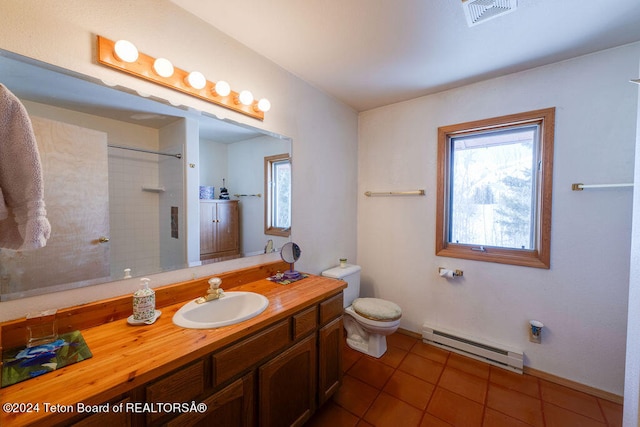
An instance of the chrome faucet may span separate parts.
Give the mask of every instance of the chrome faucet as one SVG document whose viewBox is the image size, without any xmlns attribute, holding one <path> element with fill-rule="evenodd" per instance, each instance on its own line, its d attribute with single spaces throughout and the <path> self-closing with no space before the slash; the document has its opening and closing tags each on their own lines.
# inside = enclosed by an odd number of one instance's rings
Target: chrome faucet
<svg viewBox="0 0 640 427">
<path fill-rule="evenodd" d="M 219 288 L 222 282 L 221 278 L 213 277 L 208 282 L 210 286 L 208 290 L 206 295 L 195 300 L 195 302 L 199 304 L 210 301 L 218 299 L 224 296 L 224 291 Z"/>
</svg>

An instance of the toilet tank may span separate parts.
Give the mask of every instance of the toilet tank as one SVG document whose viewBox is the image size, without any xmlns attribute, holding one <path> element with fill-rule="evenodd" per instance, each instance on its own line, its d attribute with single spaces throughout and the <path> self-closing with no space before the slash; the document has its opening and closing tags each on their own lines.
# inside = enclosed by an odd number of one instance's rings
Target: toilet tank
<svg viewBox="0 0 640 427">
<path fill-rule="evenodd" d="M 360 275 L 361 267 L 357 265 L 351 265 L 347 264 L 344 268 L 339 266 L 321 272 L 322 276 L 343 280 L 347 282 L 347 288 L 343 290 L 343 305 L 345 308 L 351 305 L 354 299 L 359 296 L 360 288 Z"/>
</svg>

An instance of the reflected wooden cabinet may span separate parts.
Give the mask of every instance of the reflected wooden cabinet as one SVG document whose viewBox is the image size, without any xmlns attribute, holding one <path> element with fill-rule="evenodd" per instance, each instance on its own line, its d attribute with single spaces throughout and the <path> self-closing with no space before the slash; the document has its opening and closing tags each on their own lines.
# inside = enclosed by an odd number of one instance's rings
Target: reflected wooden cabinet
<svg viewBox="0 0 640 427">
<path fill-rule="evenodd" d="M 239 209 L 237 200 L 200 200 L 200 260 L 216 260 L 229 259 L 238 257 L 240 253 L 239 240 Z"/>
</svg>

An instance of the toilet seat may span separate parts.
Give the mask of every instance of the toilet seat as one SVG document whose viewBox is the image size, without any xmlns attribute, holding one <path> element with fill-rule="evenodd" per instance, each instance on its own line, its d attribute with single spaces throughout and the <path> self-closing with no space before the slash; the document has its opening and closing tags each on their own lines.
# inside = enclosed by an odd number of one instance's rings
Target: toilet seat
<svg viewBox="0 0 640 427">
<path fill-rule="evenodd" d="M 353 310 L 359 315 L 367 319 L 380 322 L 391 322 L 399 320 L 402 314 L 401 309 L 397 304 L 383 299 L 373 298 L 357 298 L 353 301 L 352 306 Z"/>
</svg>

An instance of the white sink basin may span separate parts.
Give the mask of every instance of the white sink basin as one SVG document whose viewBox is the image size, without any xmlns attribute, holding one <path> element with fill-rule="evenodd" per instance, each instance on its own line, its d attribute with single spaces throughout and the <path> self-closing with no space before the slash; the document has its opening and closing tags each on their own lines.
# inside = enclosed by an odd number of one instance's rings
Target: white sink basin
<svg viewBox="0 0 640 427">
<path fill-rule="evenodd" d="M 269 301 L 265 296 L 251 292 L 225 292 L 223 297 L 211 301 L 198 304 L 195 300 L 188 303 L 183 306 L 177 311 L 173 317 L 173 323 L 180 327 L 196 329 L 204 329 L 215 328 L 235 324 L 252 318 L 258 315 L 264 311 L 268 305 Z"/>
</svg>

